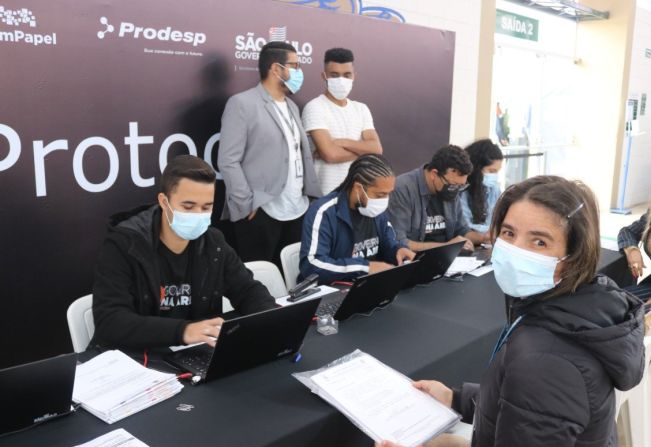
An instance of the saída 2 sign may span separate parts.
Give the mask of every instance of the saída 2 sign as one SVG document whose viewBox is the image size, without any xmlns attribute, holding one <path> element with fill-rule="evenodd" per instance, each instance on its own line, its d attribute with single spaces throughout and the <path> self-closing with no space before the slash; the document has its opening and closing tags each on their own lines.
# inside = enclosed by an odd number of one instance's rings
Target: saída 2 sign
<svg viewBox="0 0 651 447">
<path fill-rule="evenodd" d="M 528 17 L 512 13 L 497 9 L 496 14 L 496 32 L 499 33 L 522 39 L 534 41 L 538 41 L 538 31 L 539 25 L 538 20 Z"/>
</svg>

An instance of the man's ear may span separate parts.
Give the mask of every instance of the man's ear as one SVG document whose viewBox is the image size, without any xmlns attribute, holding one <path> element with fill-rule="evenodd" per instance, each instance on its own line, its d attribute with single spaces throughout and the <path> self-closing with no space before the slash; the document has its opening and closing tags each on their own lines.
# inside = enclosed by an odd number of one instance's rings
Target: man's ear
<svg viewBox="0 0 651 447">
<path fill-rule="evenodd" d="M 321 73 L 322 79 L 325 81 L 327 81 L 327 76 L 325 72 L 325 71 Z"/>
<path fill-rule="evenodd" d="M 160 192 L 157 196 L 158 202 L 160 207 L 163 208 L 167 208 L 170 206 L 164 193 Z"/>
</svg>

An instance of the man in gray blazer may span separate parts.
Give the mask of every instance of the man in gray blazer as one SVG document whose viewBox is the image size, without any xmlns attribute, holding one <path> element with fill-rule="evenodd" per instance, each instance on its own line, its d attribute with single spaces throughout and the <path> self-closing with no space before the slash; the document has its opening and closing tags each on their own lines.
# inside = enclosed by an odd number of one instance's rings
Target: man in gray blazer
<svg viewBox="0 0 651 447">
<path fill-rule="evenodd" d="M 239 255 L 243 261 L 264 260 L 271 261 L 280 267 L 279 254 L 282 247 L 301 240 L 302 219 L 309 205 L 308 197 L 320 197 L 321 193 L 315 172 L 309 143 L 302 125 L 298 108 L 287 96 L 297 92 L 301 85 L 303 78 L 295 48 L 284 42 L 270 42 L 263 47 L 259 56 L 259 69 L 261 82 L 253 88 L 235 95 L 228 100 L 222 119 L 218 166 L 226 184 L 226 201 L 223 217 L 232 220 Z"/>
</svg>

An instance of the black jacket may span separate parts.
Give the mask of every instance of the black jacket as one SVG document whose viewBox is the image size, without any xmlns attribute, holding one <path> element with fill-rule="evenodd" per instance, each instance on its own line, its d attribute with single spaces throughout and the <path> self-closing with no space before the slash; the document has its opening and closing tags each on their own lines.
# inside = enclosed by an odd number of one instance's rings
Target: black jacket
<svg viewBox="0 0 651 447">
<path fill-rule="evenodd" d="M 93 311 L 95 331 L 90 347 L 141 349 L 183 344 L 183 332 L 189 321 L 159 316 L 160 277 L 158 263 L 158 251 L 161 211 L 159 205 L 146 205 L 131 211 L 114 215 L 110 219 L 108 233 L 101 250 L 96 268 L 93 290 Z M 275 307 L 275 301 L 264 286 L 253 278 L 235 252 L 225 241 L 222 233 L 211 226 L 206 233 L 193 242 L 191 282 L 193 302 L 191 320 L 199 320 L 220 316 L 222 312 L 222 295 L 227 296 L 238 313 L 247 314 Z"/>
<path fill-rule="evenodd" d="M 473 446 L 524 446 L 528 447 L 545 446 L 616 446 L 614 388 L 627 391 L 640 382 L 644 369 L 644 328 L 642 303 L 632 295 L 618 288 L 613 281 L 603 276 L 598 276 L 591 283 L 581 287 L 574 293 L 554 298 L 517 300 L 506 298 L 511 323 L 520 315 L 525 315 L 484 373 L 481 384 L 465 384 L 454 393 L 453 408 L 462 414 L 465 422 L 474 421 Z"/>
</svg>

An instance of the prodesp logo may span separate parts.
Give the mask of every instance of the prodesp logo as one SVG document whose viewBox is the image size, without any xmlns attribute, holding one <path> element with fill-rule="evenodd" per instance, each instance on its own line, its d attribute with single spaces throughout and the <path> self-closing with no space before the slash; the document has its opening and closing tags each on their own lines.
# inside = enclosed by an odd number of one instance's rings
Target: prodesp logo
<svg viewBox="0 0 651 447">
<path fill-rule="evenodd" d="M 207 39 L 206 34 L 192 31 L 183 31 L 174 29 L 170 26 L 158 29 L 150 27 L 139 26 L 131 22 L 121 21 L 117 35 L 121 38 L 125 38 L 152 40 L 156 40 L 164 42 L 177 42 L 190 43 L 195 47 L 204 44 Z M 115 31 L 115 27 L 110 23 L 107 17 L 100 17 L 100 24 L 104 27 L 97 32 L 98 39 L 103 39 Z"/>
<path fill-rule="evenodd" d="M 257 35 L 253 32 L 249 32 L 235 36 L 235 58 L 242 60 L 250 60 L 257 61 L 259 58 L 259 54 L 262 48 L 267 42 L 274 41 L 284 41 L 292 45 L 297 51 L 298 61 L 302 64 L 312 64 L 313 45 L 309 42 L 302 42 L 295 40 L 287 39 L 287 27 L 270 27 L 267 37 Z"/>
</svg>

